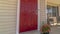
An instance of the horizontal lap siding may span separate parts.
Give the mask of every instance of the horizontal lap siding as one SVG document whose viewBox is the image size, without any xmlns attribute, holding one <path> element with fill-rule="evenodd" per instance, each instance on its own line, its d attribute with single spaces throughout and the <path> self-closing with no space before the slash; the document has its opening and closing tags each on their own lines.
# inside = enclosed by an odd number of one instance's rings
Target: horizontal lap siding
<svg viewBox="0 0 60 34">
<path fill-rule="evenodd" d="M 15 34 L 16 32 L 16 8 L 17 0 L 0 0 L 0 34 Z"/>
<path fill-rule="evenodd" d="M 47 4 L 46 0 L 40 0 L 40 21 L 42 25 L 43 23 L 42 24 L 43 20 L 45 24 L 46 22 L 47 24 L 47 15 L 46 11 L 47 7 L 46 2 Z"/>
</svg>

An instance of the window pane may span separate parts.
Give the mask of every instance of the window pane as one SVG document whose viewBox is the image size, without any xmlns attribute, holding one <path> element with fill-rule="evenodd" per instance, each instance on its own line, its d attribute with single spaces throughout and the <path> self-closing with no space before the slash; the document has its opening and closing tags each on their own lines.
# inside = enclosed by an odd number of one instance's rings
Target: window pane
<svg viewBox="0 0 60 34">
<path fill-rule="evenodd" d="M 48 6 L 47 11 L 48 16 L 49 16 L 52 17 L 50 16 L 55 17 L 56 16 L 57 8 L 57 7 L 52 6 Z"/>
<path fill-rule="evenodd" d="M 52 15 L 52 8 L 50 7 L 47 8 L 47 13 L 50 18 Z"/>
<path fill-rule="evenodd" d="M 57 7 L 52 7 L 52 16 L 56 16 Z"/>
</svg>

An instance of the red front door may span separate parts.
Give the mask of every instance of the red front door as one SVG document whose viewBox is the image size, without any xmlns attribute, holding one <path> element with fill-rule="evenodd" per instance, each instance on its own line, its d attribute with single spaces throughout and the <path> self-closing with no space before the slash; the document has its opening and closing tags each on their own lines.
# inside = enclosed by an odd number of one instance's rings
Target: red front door
<svg viewBox="0 0 60 34">
<path fill-rule="evenodd" d="M 20 9 L 20 23 L 19 32 L 23 32 L 32 30 L 36 30 L 37 28 L 37 0 L 21 0 Z"/>
</svg>

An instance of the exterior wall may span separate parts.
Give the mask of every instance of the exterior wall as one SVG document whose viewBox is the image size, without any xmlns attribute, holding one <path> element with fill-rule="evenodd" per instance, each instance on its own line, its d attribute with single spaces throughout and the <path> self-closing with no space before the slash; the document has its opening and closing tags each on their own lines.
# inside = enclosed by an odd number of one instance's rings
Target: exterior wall
<svg viewBox="0 0 60 34">
<path fill-rule="evenodd" d="M 0 34 L 15 34 L 16 32 L 15 33 L 16 29 L 16 8 L 17 0 L 0 0 Z"/>
<path fill-rule="evenodd" d="M 40 0 L 40 21 L 41 25 L 43 20 L 45 24 L 46 22 L 47 24 L 47 12 L 46 14 L 47 10 L 46 12 L 47 8 L 46 2 L 47 4 L 46 0 Z"/>
</svg>

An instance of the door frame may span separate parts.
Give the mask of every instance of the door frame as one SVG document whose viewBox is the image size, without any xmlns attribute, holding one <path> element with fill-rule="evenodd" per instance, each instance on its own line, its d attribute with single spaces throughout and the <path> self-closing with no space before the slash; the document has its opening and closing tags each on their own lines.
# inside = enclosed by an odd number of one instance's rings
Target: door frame
<svg viewBox="0 0 60 34">
<path fill-rule="evenodd" d="M 37 9 L 38 13 L 38 28 L 37 26 L 38 29 L 36 30 L 40 31 L 40 0 L 38 0 L 38 11 Z"/>
<path fill-rule="evenodd" d="M 19 34 L 19 26 L 20 22 L 19 24 L 20 19 L 19 21 L 20 17 L 20 0 L 17 0 L 17 8 L 16 15 L 17 13 L 16 20 L 16 34 Z"/>
<path fill-rule="evenodd" d="M 16 34 L 19 34 L 19 23 L 20 19 L 19 21 L 20 17 L 20 0 L 18 0 L 17 3 L 17 12 L 16 23 Z M 36 30 L 40 31 L 40 0 L 38 0 L 38 8 L 37 6 L 38 10 L 37 9 L 38 13 L 38 20 L 37 18 L 38 22 L 37 21 L 38 24 L 37 28 L 39 28 Z"/>
</svg>

